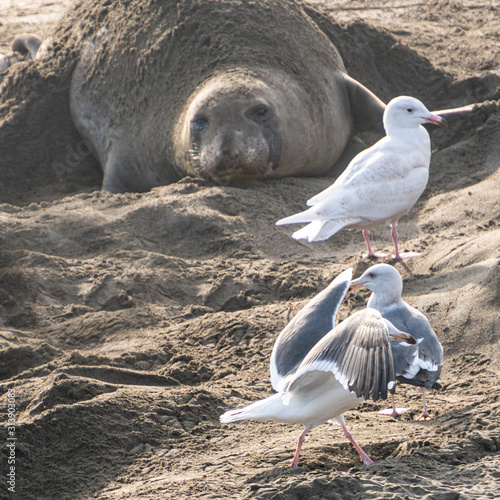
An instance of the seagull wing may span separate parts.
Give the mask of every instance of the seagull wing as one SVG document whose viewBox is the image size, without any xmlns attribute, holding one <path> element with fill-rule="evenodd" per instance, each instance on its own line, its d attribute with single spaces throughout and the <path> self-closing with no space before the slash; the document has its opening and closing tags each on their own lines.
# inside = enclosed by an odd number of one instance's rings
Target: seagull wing
<svg viewBox="0 0 500 500">
<path fill-rule="evenodd" d="M 330 186 L 307 201 L 307 206 L 313 206 L 323 200 L 332 196 L 336 188 L 349 183 L 353 177 L 369 165 L 377 162 L 383 157 L 384 153 L 383 148 L 380 147 L 380 143 L 385 140 L 383 139 L 371 147 L 361 152 L 354 157 L 340 176 L 336 179 L 335 183 Z"/>
<path fill-rule="evenodd" d="M 406 164 L 404 157 L 394 151 L 378 151 L 372 155 L 368 155 L 361 159 L 345 177 L 341 176 L 334 184 L 310 200 L 311 208 L 298 214 L 279 220 L 276 225 L 311 222 L 318 220 L 322 221 L 333 220 L 358 220 L 363 219 L 367 221 L 384 222 L 393 218 L 398 218 L 409 210 L 416 202 L 425 188 L 428 180 L 428 168 L 424 166 L 412 165 L 409 159 Z"/>
<path fill-rule="evenodd" d="M 285 395 L 284 402 L 291 399 L 297 391 L 301 391 L 305 385 L 310 385 L 310 377 L 309 372 L 331 372 L 335 378 L 345 389 L 355 393 L 358 398 L 378 400 L 379 398 L 386 399 L 388 390 L 391 390 L 395 382 L 394 369 L 388 334 L 389 330 L 387 325 L 378 311 L 368 308 L 354 314 L 339 325 L 319 341 L 305 358 L 290 381 Z"/>
<path fill-rule="evenodd" d="M 277 391 L 283 390 L 285 377 L 294 372 L 313 347 L 328 333 L 334 328 L 336 315 L 352 279 L 352 269 L 347 269 L 333 280 L 330 285 L 306 304 L 285 327 L 276 340 L 271 356 L 270 365 L 272 387 Z"/>
<path fill-rule="evenodd" d="M 395 327 L 412 335 L 417 341 L 417 346 L 411 346 L 401 345 L 398 343 L 392 343 L 396 373 L 410 379 L 414 377 L 420 369 L 432 372 L 437 372 L 444 362 L 443 349 L 435 333 L 426 317 L 421 312 L 402 301 L 398 307 L 393 307 L 382 312 L 383 316 L 391 322 Z"/>
</svg>

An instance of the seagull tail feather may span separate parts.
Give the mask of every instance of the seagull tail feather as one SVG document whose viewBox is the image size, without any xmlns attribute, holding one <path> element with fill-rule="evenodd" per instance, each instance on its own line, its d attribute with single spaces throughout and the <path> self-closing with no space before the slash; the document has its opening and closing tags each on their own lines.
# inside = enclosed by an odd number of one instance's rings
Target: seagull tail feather
<svg viewBox="0 0 500 500">
<path fill-rule="evenodd" d="M 299 223 L 307 223 L 317 219 L 318 215 L 314 213 L 315 209 L 310 209 L 287 217 L 279 220 L 276 223 L 277 226 L 283 225 Z"/>
<path fill-rule="evenodd" d="M 293 233 L 292 237 L 295 239 L 306 239 L 310 242 L 324 241 L 332 236 L 346 226 L 350 224 L 352 220 L 341 219 L 343 220 L 315 220 L 303 228 Z"/>
<path fill-rule="evenodd" d="M 220 416 L 220 422 L 225 423 L 236 422 L 236 421 L 253 419 L 260 420 L 271 420 L 279 418 L 280 410 L 285 409 L 282 401 L 283 393 L 278 393 L 265 399 L 258 401 L 240 409 L 229 410 Z"/>
<path fill-rule="evenodd" d="M 302 239 L 306 239 L 310 242 L 315 241 L 320 241 L 316 239 L 318 234 L 321 232 L 324 222 L 320 220 L 315 220 L 310 223 L 306 226 L 298 230 L 293 233 L 292 237 L 297 240 Z"/>
</svg>

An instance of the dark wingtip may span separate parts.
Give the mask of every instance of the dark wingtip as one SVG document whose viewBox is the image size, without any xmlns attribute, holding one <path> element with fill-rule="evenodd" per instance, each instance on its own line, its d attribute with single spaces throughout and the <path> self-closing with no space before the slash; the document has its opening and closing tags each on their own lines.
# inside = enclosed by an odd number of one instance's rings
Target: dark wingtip
<svg viewBox="0 0 500 500">
<path fill-rule="evenodd" d="M 400 331 L 397 333 L 389 333 L 389 336 L 391 340 L 393 340 L 406 343 L 407 344 L 414 345 L 417 343 L 415 339 L 412 335 Z"/>
</svg>

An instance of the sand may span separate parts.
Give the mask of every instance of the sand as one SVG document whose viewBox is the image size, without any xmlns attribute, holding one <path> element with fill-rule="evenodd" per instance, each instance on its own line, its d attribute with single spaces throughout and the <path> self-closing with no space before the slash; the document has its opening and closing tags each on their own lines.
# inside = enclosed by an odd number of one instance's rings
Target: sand
<svg viewBox="0 0 500 500">
<path fill-rule="evenodd" d="M 0 203 L 0 420 L 5 429 L 2 439 L 0 498 L 51 499 L 255 498 L 260 499 L 480 499 L 497 497 L 500 488 L 499 371 L 500 115 L 500 15 L 495 2 L 457 2 L 437 0 L 412 8 L 332 12 L 342 28 L 338 43 L 349 72 L 386 100 L 398 94 L 415 95 L 435 110 L 484 101 L 491 103 L 467 118 L 453 122 L 448 129 L 431 130 L 434 151 L 429 184 L 421 199 L 400 223 L 401 249 L 421 251 L 422 257 L 394 264 L 404 277 L 404 299 L 426 314 L 446 349 L 441 391 L 428 394 L 432 421 L 414 422 L 422 407 L 418 389 L 398 385 L 396 402 L 411 409 L 397 420 L 376 415 L 388 402 L 366 403 L 345 415 L 348 427 L 375 463 L 365 467 L 338 427 L 325 424 L 309 434 L 296 470 L 288 468 L 301 427 L 256 421 L 221 426 L 219 414 L 272 394 L 267 363 L 275 339 L 292 315 L 342 271 L 352 266 L 356 278 L 372 263 L 361 258 L 364 246 L 360 231 L 344 231 L 323 243 L 309 244 L 292 241 L 290 227 L 274 227 L 275 220 L 304 209 L 306 199 L 332 183 L 332 178 L 295 178 L 231 187 L 188 178 L 148 193 L 113 195 L 99 192 L 98 182 L 12 193 Z M 29 31 L 47 37 L 71 1 L 12 2 L 1 3 L 0 50 L 5 50 L 16 32 Z M 6 490 L 8 402 L 15 398 L 15 494 Z M 366 304 L 366 292 L 348 295 L 339 312 L 339 321 Z M 383 227 L 372 233 L 375 251 L 392 251 L 389 230 Z M 368 49 L 380 54 L 369 67 L 357 54 Z M 414 74 L 408 73 L 409 61 L 418 67 Z"/>
</svg>

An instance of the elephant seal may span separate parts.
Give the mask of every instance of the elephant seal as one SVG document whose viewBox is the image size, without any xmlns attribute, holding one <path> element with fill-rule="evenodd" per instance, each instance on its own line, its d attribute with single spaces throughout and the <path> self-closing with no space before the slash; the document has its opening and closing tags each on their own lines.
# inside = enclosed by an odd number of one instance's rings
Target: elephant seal
<svg viewBox="0 0 500 500">
<path fill-rule="evenodd" d="M 35 59 L 37 52 L 39 48 L 43 41 L 37 36 L 32 34 L 26 33 L 16 35 L 14 39 L 11 44 L 11 51 L 19 53 L 27 59 Z"/>
<path fill-rule="evenodd" d="M 337 49 L 308 13 L 305 3 L 292 0 L 242 2 L 234 0 L 213 0 L 206 2 L 168 0 L 161 8 L 154 7 L 136 18 L 114 8 L 114 25 L 104 19 L 98 33 L 86 41 L 71 81 L 70 104 L 73 121 L 77 129 L 90 143 L 103 171 L 102 189 L 113 192 L 146 191 L 156 186 L 171 183 L 186 175 L 198 176 L 222 183 L 300 175 L 310 176 L 323 174 L 334 165 L 354 132 L 381 128 L 384 105 L 373 93 L 348 76 Z M 130 0 L 127 12 L 142 12 L 140 0 Z M 125 49 L 125 37 L 130 35 L 131 45 Z"/>
<path fill-rule="evenodd" d="M 61 20 L 59 25 L 40 47 L 33 64 L 19 64 L 9 70 L 9 85 L 2 84 L 0 95 L 0 200 L 18 202 L 20 192 L 36 198 L 51 184 L 54 193 L 98 186 L 110 191 L 143 191 L 176 181 L 187 175 L 199 175 L 220 182 L 302 175 L 338 174 L 354 142 L 346 139 L 357 131 L 382 127 L 383 104 L 370 92 L 348 76 L 336 46 L 343 55 L 351 76 L 355 74 L 386 100 L 403 92 L 411 75 L 411 91 L 431 102 L 448 102 L 457 91 L 429 62 L 400 43 L 388 33 L 358 22 L 342 25 L 305 2 L 286 0 L 161 0 L 126 0 L 119 2 L 80 0 Z M 487 84 L 481 84 L 483 95 L 492 95 Z M 438 78 L 444 85 L 428 85 Z M 336 160 L 344 148 L 341 161 Z"/>
<path fill-rule="evenodd" d="M 302 175 L 320 175 L 330 169 L 342 152 L 353 131 L 355 103 L 350 101 L 351 96 L 357 95 L 357 104 L 364 103 L 358 121 L 363 115 L 362 124 L 377 128 L 380 110 L 384 105 L 370 92 L 341 72 L 327 69 L 322 76 L 325 103 L 320 107 L 310 100 L 305 90 L 291 75 L 279 70 L 262 69 L 252 74 L 234 70 L 211 78 L 193 93 L 174 130 L 174 147 L 177 163 L 190 175 L 208 178 L 218 182 L 229 182 Z"/>
<path fill-rule="evenodd" d="M 32 34 L 25 33 L 23 34 L 16 35 L 11 44 L 11 54 L 0 54 L 0 84 L 3 80 L 4 76 L 11 66 L 25 60 L 35 59 L 38 50 L 43 41 L 40 38 Z"/>
</svg>

